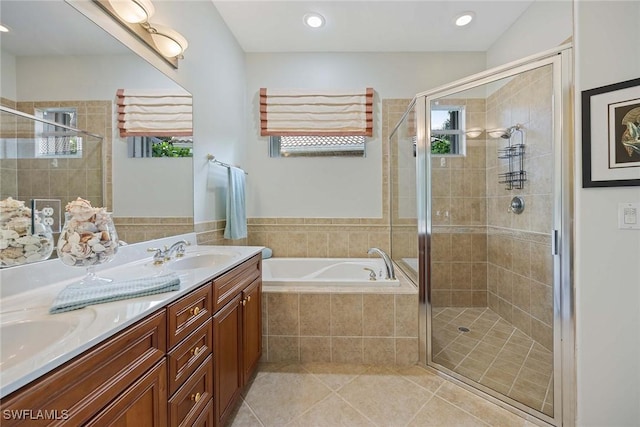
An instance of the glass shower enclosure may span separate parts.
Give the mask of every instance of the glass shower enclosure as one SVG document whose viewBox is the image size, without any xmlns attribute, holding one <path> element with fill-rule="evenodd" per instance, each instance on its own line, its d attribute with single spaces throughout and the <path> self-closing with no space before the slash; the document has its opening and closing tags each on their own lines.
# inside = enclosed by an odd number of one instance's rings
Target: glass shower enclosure
<svg viewBox="0 0 640 427">
<path fill-rule="evenodd" d="M 420 361 L 465 384 L 521 414 L 533 416 L 553 426 L 568 422 L 566 409 L 572 404 L 573 318 L 571 273 L 571 141 L 570 47 L 564 47 L 532 57 L 417 95 L 390 137 L 392 194 L 392 258 L 409 276 L 415 278 L 420 291 Z"/>
</svg>

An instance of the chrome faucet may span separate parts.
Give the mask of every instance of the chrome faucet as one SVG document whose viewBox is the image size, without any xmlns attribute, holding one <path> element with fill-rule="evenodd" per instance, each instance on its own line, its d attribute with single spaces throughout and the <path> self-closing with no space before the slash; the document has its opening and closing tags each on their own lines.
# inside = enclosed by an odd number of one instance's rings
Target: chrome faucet
<svg viewBox="0 0 640 427">
<path fill-rule="evenodd" d="M 386 280 L 394 280 L 396 279 L 394 267 L 390 257 L 382 250 L 378 248 L 373 247 L 368 250 L 368 254 L 370 255 L 375 253 L 379 255 L 383 260 L 385 264 L 386 270 Z"/>
<path fill-rule="evenodd" d="M 165 261 L 169 261 L 173 253 L 175 252 L 177 258 L 183 257 L 186 250 L 186 246 L 188 246 L 191 244 L 185 240 L 181 240 L 174 243 L 167 249 L 165 249 Z"/>
<path fill-rule="evenodd" d="M 189 241 L 181 240 L 174 243 L 169 247 L 165 246 L 164 249 L 154 248 L 148 248 L 147 251 L 150 252 L 154 252 L 153 260 L 155 265 L 160 265 L 166 262 L 170 261 L 172 255 L 175 251 L 177 258 L 183 257 L 186 250 L 186 246 L 190 245 Z"/>
</svg>

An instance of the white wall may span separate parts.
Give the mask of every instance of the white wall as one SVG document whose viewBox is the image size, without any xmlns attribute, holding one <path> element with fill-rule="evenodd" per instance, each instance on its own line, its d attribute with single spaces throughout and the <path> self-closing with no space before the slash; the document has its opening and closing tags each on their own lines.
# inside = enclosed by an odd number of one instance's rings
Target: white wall
<svg viewBox="0 0 640 427">
<path fill-rule="evenodd" d="M 640 77 L 640 62 L 636 54 L 640 37 L 640 2 L 626 1 L 575 1 L 576 21 L 575 35 L 576 57 L 576 201 L 576 251 L 575 274 L 577 325 L 577 379 L 578 383 L 577 422 L 578 426 L 640 426 L 640 230 L 622 231 L 617 229 L 617 205 L 623 202 L 640 202 L 640 187 L 581 189 L 581 148 L 580 95 L 581 91 Z"/>
<path fill-rule="evenodd" d="M 2 71 L 0 74 L 0 94 L 4 97 L 12 100 L 16 100 L 16 60 L 14 55 L 4 51 L 0 51 L 0 66 Z"/>
<path fill-rule="evenodd" d="M 225 218 L 225 202 L 227 181 L 225 168 L 208 164 L 206 154 L 212 154 L 221 161 L 232 164 L 240 163 L 245 149 L 245 117 L 246 111 L 245 62 L 244 53 L 210 0 L 182 1 L 173 0 L 155 2 L 157 22 L 171 27 L 180 32 L 190 43 L 176 73 L 177 80 L 193 94 L 194 134 L 193 182 L 194 194 L 194 219 L 196 223 Z"/>
<path fill-rule="evenodd" d="M 417 93 L 485 69 L 485 53 L 405 53 L 376 54 L 372 53 L 292 53 L 288 54 L 246 54 L 248 112 L 246 161 L 244 166 L 250 174 L 248 178 L 247 212 L 249 217 L 321 217 L 382 218 L 382 150 L 380 101 L 385 98 L 411 98 Z M 261 87 L 274 88 L 316 88 L 339 89 L 373 87 L 375 91 L 374 122 L 374 136 L 367 141 L 367 158 L 268 158 L 268 138 L 259 136 L 258 92 Z"/>
<path fill-rule="evenodd" d="M 487 51 L 487 69 L 500 65 L 559 46 L 572 35 L 572 0 L 536 0 L 514 23 Z"/>
</svg>

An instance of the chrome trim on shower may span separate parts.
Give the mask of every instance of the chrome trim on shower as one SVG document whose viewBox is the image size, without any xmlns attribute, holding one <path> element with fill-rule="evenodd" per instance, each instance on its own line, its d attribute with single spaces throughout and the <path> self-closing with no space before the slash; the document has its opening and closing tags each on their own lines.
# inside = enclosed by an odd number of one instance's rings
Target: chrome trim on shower
<svg viewBox="0 0 640 427">
<path fill-rule="evenodd" d="M 572 270 L 574 233 L 573 228 L 573 114 L 571 52 L 571 44 L 562 46 L 418 94 L 415 99 L 417 138 L 416 170 L 418 190 L 417 195 L 419 261 L 419 348 L 420 361 L 467 385 L 475 392 L 493 401 L 498 400 L 500 405 L 524 416 L 530 416 L 555 426 L 575 424 L 576 385 L 575 380 L 575 315 L 573 274 Z M 552 66 L 553 72 L 553 140 L 554 152 L 553 223 L 550 232 L 557 230 L 557 237 L 553 243 L 558 245 L 558 254 L 554 254 L 553 305 L 553 377 L 554 397 L 553 416 L 549 416 L 433 362 L 431 335 L 431 323 L 432 303 L 430 295 L 432 280 L 430 272 L 432 237 L 431 196 L 430 113 L 431 101 L 543 66 Z"/>
</svg>

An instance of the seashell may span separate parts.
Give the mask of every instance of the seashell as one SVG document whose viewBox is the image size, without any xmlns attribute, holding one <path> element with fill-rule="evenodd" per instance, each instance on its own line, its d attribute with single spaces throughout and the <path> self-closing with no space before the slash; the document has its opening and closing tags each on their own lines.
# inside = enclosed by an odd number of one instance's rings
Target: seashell
<svg viewBox="0 0 640 427">
<path fill-rule="evenodd" d="M 67 265 L 74 266 L 76 263 L 76 258 L 70 254 L 69 253 L 65 253 L 61 258 L 62 262 Z"/>
<path fill-rule="evenodd" d="M 28 236 L 21 237 L 17 239 L 16 238 L 16 242 L 22 245 L 27 245 L 36 244 L 40 242 L 40 238 L 36 236 L 30 235 L 26 235 Z"/>
<path fill-rule="evenodd" d="M 93 222 L 85 221 L 80 223 L 79 223 L 76 229 L 78 231 L 82 233 L 90 232 L 91 233 L 98 231 L 98 230 L 96 226 Z"/>
<path fill-rule="evenodd" d="M 23 252 L 20 248 L 10 247 L 0 251 L 0 258 L 9 259 L 16 259 L 22 256 Z"/>
<path fill-rule="evenodd" d="M 101 241 L 111 241 L 110 235 L 108 231 L 109 230 L 103 230 L 101 234 Z"/>
<path fill-rule="evenodd" d="M 73 245 L 80 243 L 80 237 L 79 233 L 75 232 L 72 232 L 68 237 L 68 241 Z"/>
<path fill-rule="evenodd" d="M 100 253 L 105 251 L 107 249 L 102 244 L 98 243 L 92 247 L 93 252 Z"/>
<path fill-rule="evenodd" d="M 91 238 L 91 239 L 86 242 L 89 246 L 93 246 L 98 243 L 100 242 L 100 238 L 95 236 Z"/>
<path fill-rule="evenodd" d="M 14 240 L 20 237 L 18 233 L 14 230 L 0 230 L 1 235 L 2 233 L 2 238 L 8 240 Z"/>
<path fill-rule="evenodd" d="M 94 237 L 93 233 L 91 233 L 85 232 L 80 235 L 80 243 L 85 243 L 85 244 L 91 239 Z"/>
<path fill-rule="evenodd" d="M 78 259 L 82 259 L 86 258 L 90 256 L 92 252 L 91 248 L 88 245 L 84 244 L 72 244 L 71 250 L 70 253 Z"/>
<path fill-rule="evenodd" d="M 25 253 L 32 252 L 37 252 L 40 248 L 40 246 L 32 245 L 25 245 L 23 249 L 23 250 Z"/>
<path fill-rule="evenodd" d="M 34 262 L 38 261 L 42 259 L 42 255 L 39 253 L 33 253 L 35 254 L 27 255 L 26 257 L 26 261 L 27 263 Z"/>
</svg>

